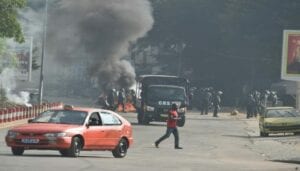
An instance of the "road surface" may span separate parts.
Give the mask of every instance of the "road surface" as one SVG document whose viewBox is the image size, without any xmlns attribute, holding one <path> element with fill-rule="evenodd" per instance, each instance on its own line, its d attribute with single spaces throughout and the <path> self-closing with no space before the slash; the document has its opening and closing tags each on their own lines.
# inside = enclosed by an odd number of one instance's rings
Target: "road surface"
<svg viewBox="0 0 300 171">
<path fill-rule="evenodd" d="M 174 150 L 174 139 L 172 135 L 160 144 L 160 148 L 156 148 L 153 144 L 155 140 L 164 134 L 166 128 L 165 123 L 155 122 L 151 122 L 150 125 L 137 125 L 136 113 L 120 113 L 132 123 L 134 134 L 134 145 L 129 149 L 126 157 L 122 159 L 114 159 L 110 151 L 103 151 L 81 152 L 81 156 L 78 158 L 61 157 L 57 151 L 49 151 L 33 150 L 25 151 L 23 156 L 13 156 L 9 148 L 5 145 L 4 138 L 9 125 L 1 124 L 0 135 L 0 171 L 39 170 L 45 171 L 62 170 L 72 170 L 76 171 L 91 170 L 98 170 L 113 171 L 128 170 L 132 171 L 139 170 L 148 171 L 146 170 L 181 171 L 251 171 L 293 171 L 298 170 L 300 154 L 299 136 L 289 135 L 276 135 L 268 137 L 259 137 L 258 126 L 258 122 L 256 118 L 246 119 L 243 113 L 233 117 L 228 113 L 221 113 L 219 118 L 215 118 L 210 115 L 201 115 L 196 111 L 189 111 L 187 114 L 186 126 L 179 128 L 180 144 L 183 148 L 182 150 Z M 25 120 L 13 124 L 21 124 Z"/>
</svg>

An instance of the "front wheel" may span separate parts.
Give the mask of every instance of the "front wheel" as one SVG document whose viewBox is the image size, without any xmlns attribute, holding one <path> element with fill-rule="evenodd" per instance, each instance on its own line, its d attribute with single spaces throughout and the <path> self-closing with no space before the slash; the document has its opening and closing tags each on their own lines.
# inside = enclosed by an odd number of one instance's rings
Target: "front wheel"
<svg viewBox="0 0 300 171">
<path fill-rule="evenodd" d="M 11 150 L 13 154 L 13 155 L 17 155 L 18 156 L 23 155 L 24 151 L 24 148 L 22 147 L 12 147 Z"/>
<path fill-rule="evenodd" d="M 183 127 L 185 124 L 185 116 L 181 116 L 181 117 L 180 121 L 179 119 L 177 124 L 179 127 Z"/>
<path fill-rule="evenodd" d="M 68 156 L 73 157 L 78 157 L 80 153 L 81 147 L 82 149 L 82 144 L 80 138 L 78 137 L 73 137 L 72 141 L 71 146 L 65 153 L 66 154 L 68 154 Z M 64 152 L 63 153 L 64 155 Z"/>
<path fill-rule="evenodd" d="M 300 132 L 294 132 L 294 135 L 300 135 Z"/>
<path fill-rule="evenodd" d="M 119 142 L 119 143 L 116 147 L 112 152 L 113 156 L 116 158 L 122 158 L 126 156 L 128 147 L 128 143 L 123 137 Z"/>
<path fill-rule="evenodd" d="M 145 115 L 144 113 L 138 113 L 137 115 L 137 119 L 139 124 L 145 124 L 145 125 L 149 124 L 149 120 Z"/>
<path fill-rule="evenodd" d="M 264 132 L 260 132 L 260 136 L 262 137 L 266 137 L 270 135 L 269 134 Z"/>
</svg>

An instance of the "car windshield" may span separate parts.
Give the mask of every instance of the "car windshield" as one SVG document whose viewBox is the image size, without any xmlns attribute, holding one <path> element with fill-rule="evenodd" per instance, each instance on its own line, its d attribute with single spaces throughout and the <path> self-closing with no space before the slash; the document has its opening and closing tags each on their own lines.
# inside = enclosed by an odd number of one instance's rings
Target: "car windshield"
<svg viewBox="0 0 300 171">
<path fill-rule="evenodd" d="M 275 109 L 271 110 L 268 110 L 265 116 L 267 118 L 272 118 L 287 117 L 300 117 L 300 114 L 298 110 L 294 109 Z"/>
<path fill-rule="evenodd" d="M 185 90 L 183 88 L 171 87 L 160 87 L 152 86 L 154 87 L 149 87 L 147 94 L 148 99 L 149 101 L 166 100 L 175 100 L 184 101 L 185 99 Z"/>
<path fill-rule="evenodd" d="M 33 123 L 49 123 L 66 124 L 71 124 L 82 125 L 84 122 L 87 115 L 87 112 L 78 111 L 66 110 L 50 110 L 46 111 L 37 116 L 32 122 Z"/>
</svg>

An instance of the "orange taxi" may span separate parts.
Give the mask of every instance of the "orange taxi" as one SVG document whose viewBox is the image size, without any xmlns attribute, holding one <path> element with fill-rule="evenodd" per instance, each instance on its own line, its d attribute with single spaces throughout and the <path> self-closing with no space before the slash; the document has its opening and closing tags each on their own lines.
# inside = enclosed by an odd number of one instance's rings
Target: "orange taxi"
<svg viewBox="0 0 300 171">
<path fill-rule="evenodd" d="M 29 120 L 28 124 L 21 125 L 8 130 L 7 134 L 5 138 L 7 146 L 11 147 L 11 150 L 14 155 L 22 155 L 25 150 L 35 149 L 58 150 L 62 156 L 77 157 L 79 156 L 81 150 L 105 150 L 112 151 L 113 156 L 117 158 L 121 158 L 126 156 L 127 150 L 133 143 L 132 130 L 131 124 L 123 117 L 112 111 L 102 109 L 90 108 L 83 108 L 70 106 L 66 106 L 62 109 L 49 110 L 40 114 L 35 118 Z"/>
</svg>

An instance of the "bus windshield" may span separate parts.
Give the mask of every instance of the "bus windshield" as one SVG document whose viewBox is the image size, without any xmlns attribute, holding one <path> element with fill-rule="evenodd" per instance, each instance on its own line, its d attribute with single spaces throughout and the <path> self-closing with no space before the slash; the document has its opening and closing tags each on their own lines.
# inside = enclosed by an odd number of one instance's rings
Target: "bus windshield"
<svg viewBox="0 0 300 171">
<path fill-rule="evenodd" d="M 150 86 L 147 93 L 147 100 L 151 101 L 164 100 L 173 100 L 184 101 L 186 97 L 185 96 L 185 89 L 180 87 L 172 87 L 168 86 L 164 87 L 160 86 Z"/>
</svg>

